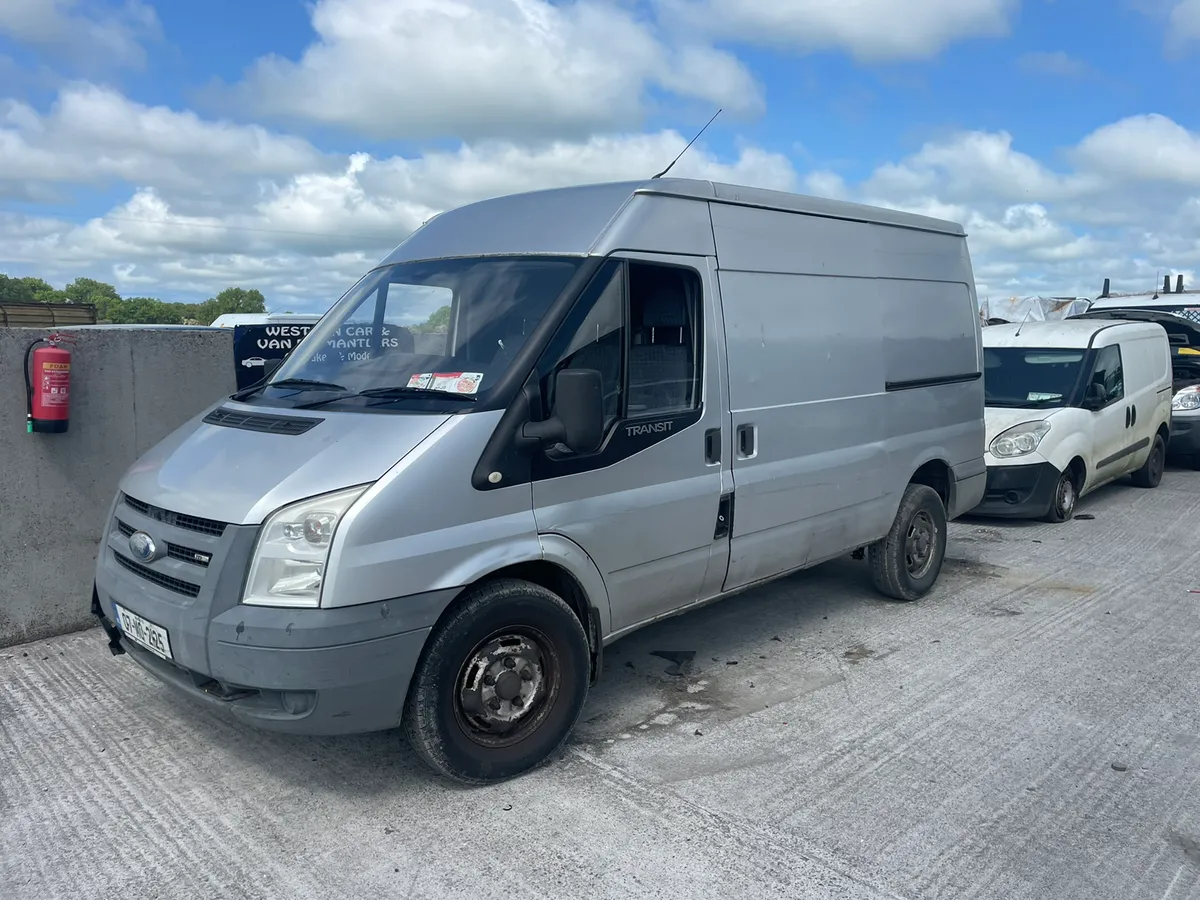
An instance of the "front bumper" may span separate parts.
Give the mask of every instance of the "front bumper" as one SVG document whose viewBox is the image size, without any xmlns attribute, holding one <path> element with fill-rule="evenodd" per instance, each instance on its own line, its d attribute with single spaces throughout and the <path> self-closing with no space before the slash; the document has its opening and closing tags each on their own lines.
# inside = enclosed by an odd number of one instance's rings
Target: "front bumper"
<svg viewBox="0 0 1200 900">
<path fill-rule="evenodd" d="M 407 599 L 332 610 L 288 610 L 244 607 L 233 617 L 223 616 L 212 622 L 209 652 L 212 663 L 204 671 L 166 660 L 128 639 L 116 626 L 111 614 L 112 602 L 96 587 L 93 608 L 103 627 L 112 652 L 126 654 L 149 673 L 185 695 L 217 711 L 266 730 L 312 735 L 354 734 L 398 727 L 408 686 L 431 627 L 405 630 L 390 609 L 405 606 Z M 152 621 L 155 613 L 143 604 L 116 601 Z"/>
<path fill-rule="evenodd" d="M 1168 446 L 1168 455 L 1182 457 L 1200 457 L 1200 416 L 1189 415 L 1187 416 L 1173 415 L 1170 424 L 1170 438 Z"/>
<path fill-rule="evenodd" d="M 145 504 L 120 498 L 98 559 L 92 605 L 114 653 L 125 653 L 147 671 L 192 698 L 260 728 L 303 734 L 348 734 L 389 729 L 398 726 L 411 677 L 431 627 L 456 594 L 454 590 L 336 609 L 282 609 L 239 605 L 242 584 L 258 529 L 201 521 L 213 534 L 198 533 L 194 519 L 185 521 Z M 118 629 L 114 603 L 167 631 L 173 660 L 165 660 L 130 640 Z M 131 561 L 127 532 L 143 530 L 181 552 L 144 564 Z M 194 562 L 191 550 L 206 554 L 207 563 Z"/>
<path fill-rule="evenodd" d="M 1061 471 L 1047 461 L 1032 464 L 988 466 L 986 488 L 982 502 L 971 511 L 972 515 L 1013 518 L 1038 518 L 1049 511 Z"/>
</svg>

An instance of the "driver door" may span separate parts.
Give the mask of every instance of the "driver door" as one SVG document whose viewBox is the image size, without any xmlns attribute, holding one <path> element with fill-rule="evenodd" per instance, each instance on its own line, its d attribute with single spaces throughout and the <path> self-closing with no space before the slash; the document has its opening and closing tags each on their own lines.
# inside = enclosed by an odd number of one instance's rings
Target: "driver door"
<svg viewBox="0 0 1200 900">
<path fill-rule="evenodd" d="M 715 313 L 708 262 L 694 258 L 643 255 L 607 261 L 538 366 L 543 394 L 551 408 L 555 374 L 566 367 L 600 370 L 604 386 L 605 440 L 597 453 L 578 456 L 560 447 L 536 454 L 533 467 L 533 502 L 539 532 L 561 534 L 573 540 L 591 557 L 603 575 L 610 599 L 611 631 L 619 631 L 687 605 L 719 591 L 728 560 L 728 536 L 717 528 L 723 478 L 728 479 L 729 418 L 722 415 L 719 354 L 722 343 L 719 315 Z"/>
</svg>

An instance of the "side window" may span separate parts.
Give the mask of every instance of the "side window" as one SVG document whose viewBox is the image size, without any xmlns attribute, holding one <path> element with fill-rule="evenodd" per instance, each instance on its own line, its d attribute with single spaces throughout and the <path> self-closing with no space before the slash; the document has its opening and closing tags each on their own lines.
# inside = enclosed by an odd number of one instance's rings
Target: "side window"
<svg viewBox="0 0 1200 900">
<path fill-rule="evenodd" d="M 552 409 L 555 373 L 566 368 L 597 369 L 602 375 L 606 431 L 616 420 L 685 412 L 698 407 L 700 396 L 700 279 L 694 271 L 678 267 L 611 261 L 582 300 L 586 311 L 563 349 L 553 352 L 554 366 L 542 370 L 542 392 L 547 401 L 547 412 Z"/>
<path fill-rule="evenodd" d="M 624 394 L 622 387 L 624 351 L 626 342 L 625 315 L 625 268 L 614 263 L 606 269 L 598 287 L 599 294 L 552 369 L 552 373 L 569 368 L 598 370 L 602 378 L 605 418 L 605 431 L 622 414 Z M 547 398 L 549 409 L 553 408 L 554 375 L 550 374 L 542 380 L 543 396 Z"/>
<path fill-rule="evenodd" d="M 695 272 L 684 268 L 637 263 L 629 265 L 629 311 L 630 335 L 627 415 L 631 418 L 689 411 L 699 405 L 700 315 L 700 282 Z"/>
<path fill-rule="evenodd" d="M 1104 348 L 1098 353 L 1092 375 L 1092 383 L 1100 384 L 1105 392 L 1106 403 L 1110 404 L 1120 400 L 1124 397 L 1123 369 L 1119 347 L 1114 345 Z"/>
</svg>

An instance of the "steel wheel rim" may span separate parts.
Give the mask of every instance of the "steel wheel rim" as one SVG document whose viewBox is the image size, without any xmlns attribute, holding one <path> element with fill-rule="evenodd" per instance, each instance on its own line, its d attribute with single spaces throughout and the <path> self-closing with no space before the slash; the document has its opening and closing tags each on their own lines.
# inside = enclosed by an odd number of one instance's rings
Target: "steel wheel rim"
<svg viewBox="0 0 1200 900">
<path fill-rule="evenodd" d="M 927 574 L 933 563 L 938 534 L 938 529 L 928 511 L 921 510 L 912 519 L 906 532 L 904 547 L 906 569 L 911 577 L 919 579 Z"/>
<path fill-rule="evenodd" d="M 1061 480 L 1059 486 L 1057 499 L 1058 507 L 1063 517 L 1069 516 L 1073 510 L 1076 500 L 1074 485 L 1072 479 L 1068 476 L 1064 476 Z"/>
<path fill-rule="evenodd" d="M 1160 478 L 1165 467 L 1165 453 L 1162 448 L 1161 441 L 1156 440 L 1151 459 L 1150 472 L 1152 479 Z"/>
<path fill-rule="evenodd" d="M 536 732 L 547 716 L 559 691 L 561 682 L 561 665 L 552 643 L 541 630 L 523 626 L 500 629 L 479 642 L 464 660 L 453 687 L 453 703 L 456 721 L 466 736 L 475 743 L 490 748 L 513 746 Z"/>
</svg>

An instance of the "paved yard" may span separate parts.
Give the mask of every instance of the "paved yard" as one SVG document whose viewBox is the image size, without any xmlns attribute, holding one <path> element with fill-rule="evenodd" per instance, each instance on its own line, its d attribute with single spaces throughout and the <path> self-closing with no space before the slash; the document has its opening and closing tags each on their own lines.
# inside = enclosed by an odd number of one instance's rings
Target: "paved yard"
<svg viewBox="0 0 1200 900">
<path fill-rule="evenodd" d="M 862 564 L 846 559 L 649 629 L 613 646 L 577 737 L 562 759 L 518 781 L 485 790 L 450 787 L 427 774 L 395 733 L 348 739 L 299 739 L 259 734 L 180 702 L 124 658 L 112 658 L 95 632 L 0 651 L 0 896 L 7 898 L 446 898 L 935 898 L 1200 899 L 1200 593 L 1200 502 L 1200 473 L 1172 471 L 1155 492 L 1116 485 L 1083 502 L 1078 512 L 1096 517 L 1055 526 L 972 521 L 953 525 L 949 562 L 935 594 L 912 606 L 875 597 Z M 695 651 L 682 671 L 653 651 Z"/>
</svg>

